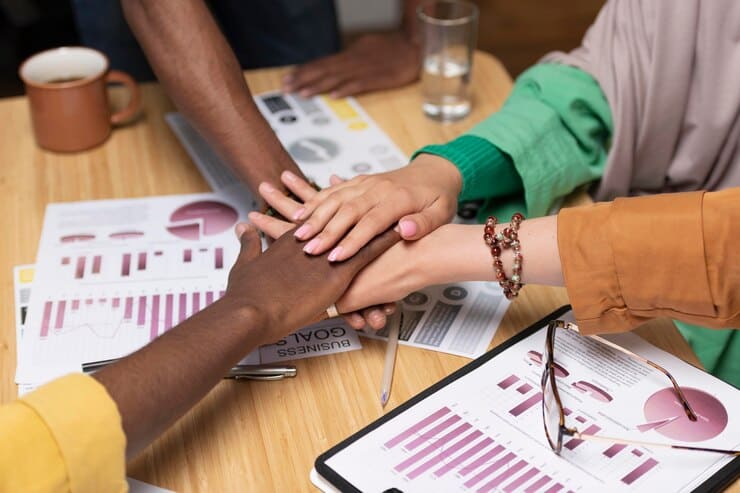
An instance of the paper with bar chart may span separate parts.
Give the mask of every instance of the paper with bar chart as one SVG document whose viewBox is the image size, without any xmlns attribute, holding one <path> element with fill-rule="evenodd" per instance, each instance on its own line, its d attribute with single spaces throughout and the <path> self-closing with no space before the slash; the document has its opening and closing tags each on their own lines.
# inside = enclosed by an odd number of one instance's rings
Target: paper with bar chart
<svg viewBox="0 0 740 493">
<path fill-rule="evenodd" d="M 635 445 L 621 445 L 599 440 L 579 440 L 565 437 L 561 457 L 555 455 L 546 442 L 543 425 L 540 382 L 545 332 L 543 328 L 350 444 L 327 459 L 325 464 L 361 491 L 394 491 L 412 492 L 449 491 L 552 493 L 574 491 L 691 491 L 730 461 L 726 456 Z M 560 367 L 556 377 L 567 416 L 566 424 L 584 433 L 658 443 L 684 444 L 729 449 L 740 447 L 740 391 L 658 349 L 632 334 L 615 335 L 609 339 L 667 367 L 681 384 L 699 419 L 689 422 L 664 375 L 593 340 L 568 331 L 560 331 L 556 339 L 556 360 Z"/>
<path fill-rule="evenodd" d="M 25 326 L 29 334 L 19 342 L 20 357 L 16 379 L 20 383 L 38 383 L 70 371 L 79 371 L 81 363 L 123 356 L 140 347 L 223 295 L 229 269 L 238 254 L 239 244 L 233 233 L 233 225 L 248 212 L 238 202 L 208 194 L 51 204 L 47 208 L 44 226 L 37 256 L 36 273 Z"/>
</svg>

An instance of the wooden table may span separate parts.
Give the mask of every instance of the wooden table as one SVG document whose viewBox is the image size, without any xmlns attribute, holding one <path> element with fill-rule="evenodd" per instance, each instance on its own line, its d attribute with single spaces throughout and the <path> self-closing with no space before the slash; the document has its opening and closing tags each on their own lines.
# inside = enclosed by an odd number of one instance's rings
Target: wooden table
<svg viewBox="0 0 740 493">
<path fill-rule="evenodd" d="M 384 356 L 384 344 L 365 340 L 363 350 L 296 362 L 299 378 L 278 382 L 222 382 L 204 400 L 128 467 L 130 476 L 181 492 L 277 491 L 282 492 L 314 491 L 308 478 L 315 456 L 383 414 L 377 397 Z M 46 204 L 53 202 L 204 192 L 210 190 L 164 121 L 163 114 L 174 109 L 157 84 L 147 84 L 142 87 L 145 116 L 136 124 L 116 130 L 104 145 L 87 153 L 61 155 L 40 151 L 34 144 L 25 97 L 0 100 L 0 229 L 4 234 L 0 259 L 1 284 L 0 299 L 6 300 L 0 309 L 0 402 L 8 402 L 17 395 L 13 379 L 16 365 L 12 273 L 13 266 L 34 261 Z M 478 52 L 474 66 L 474 111 L 462 122 L 442 125 L 422 116 L 420 92 L 417 85 L 358 98 L 363 107 L 408 155 L 424 144 L 449 140 L 498 109 L 513 84 L 505 69 L 493 57 Z M 389 410 L 466 363 L 469 359 L 407 347 L 400 347 Z M 493 341 L 494 346 L 568 301 L 564 289 L 529 286 L 511 306 Z M 653 343 L 696 365 L 698 361 L 683 339 L 668 321 L 658 321 L 637 331 Z M 284 68 L 247 72 L 246 77 L 254 93 L 277 89 Z"/>
</svg>

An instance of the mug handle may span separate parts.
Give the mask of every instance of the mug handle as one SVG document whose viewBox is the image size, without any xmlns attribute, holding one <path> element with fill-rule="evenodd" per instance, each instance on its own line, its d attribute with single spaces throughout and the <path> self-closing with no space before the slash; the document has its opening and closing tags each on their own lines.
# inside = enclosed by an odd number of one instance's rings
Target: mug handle
<svg viewBox="0 0 740 493">
<path fill-rule="evenodd" d="M 124 72 L 116 70 L 110 70 L 106 76 L 106 83 L 122 83 L 127 89 L 129 93 L 129 101 L 126 107 L 112 114 L 110 120 L 111 124 L 116 125 L 124 124 L 130 122 L 138 113 L 140 109 L 140 95 L 139 88 L 136 82 L 131 76 Z"/>
</svg>

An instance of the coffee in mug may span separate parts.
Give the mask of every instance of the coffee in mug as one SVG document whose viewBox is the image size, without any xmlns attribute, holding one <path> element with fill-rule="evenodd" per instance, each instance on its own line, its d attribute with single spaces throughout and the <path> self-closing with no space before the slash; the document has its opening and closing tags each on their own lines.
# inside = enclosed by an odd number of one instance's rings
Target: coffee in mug
<svg viewBox="0 0 740 493">
<path fill-rule="evenodd" d="M 25 85 L 30 107 L 34 135 L 39 146 L 48 150 L 62 152 L 82 151 L 97 146 L 106 140 L 111 131 L 112 125 L 124 124 L 132 120 L 139 113 L 140 101 L 138 85 L 127 73 L 109 69 L 108 58 L 100 52 L 87 47 L 62 47 L 41 52 L 32 56 L 21 65 L 19 74 Z M 111 113 L 107 93 L 107 84 L 119 82 L 127 87 L 130 95 L 128 106 L 117 112 Z"/>
</svg>

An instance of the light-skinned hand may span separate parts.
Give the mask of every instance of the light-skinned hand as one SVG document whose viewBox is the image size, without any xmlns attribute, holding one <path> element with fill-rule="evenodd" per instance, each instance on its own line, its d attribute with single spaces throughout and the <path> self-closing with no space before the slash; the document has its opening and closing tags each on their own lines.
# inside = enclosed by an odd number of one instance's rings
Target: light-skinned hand
<svg viewBox="0 0 740 493">
<path fill-rule="evenodd" d="M 462 184 L 460 172 L 451 162 L 437 156 L 422 154 L 406 167 L 377 175 L 362 175 L 344 182 L 333 180 L 332 186 L 317 193 L 311 189 L 309 184 L 295 175 L 287 172 L 281 175 L 281 182 L 301 199 L 304 203 L 294 201 L 283 194 L 274 185 L 261 184 L 259 191 L 264 200 L 286 217 L 302 225 L 295 231 L 295 236 L 302 240 L 309 240 L 303 250 L 312 255 L 318 255 L 331 250 L 328 256 L 329 261 L 341 261 L 349 258 L 373 237 L 397 223 L 398 230 L 404 240 L 417 240 L 453 218 L 456 209 L 457 200 Z"/>
</svg>

